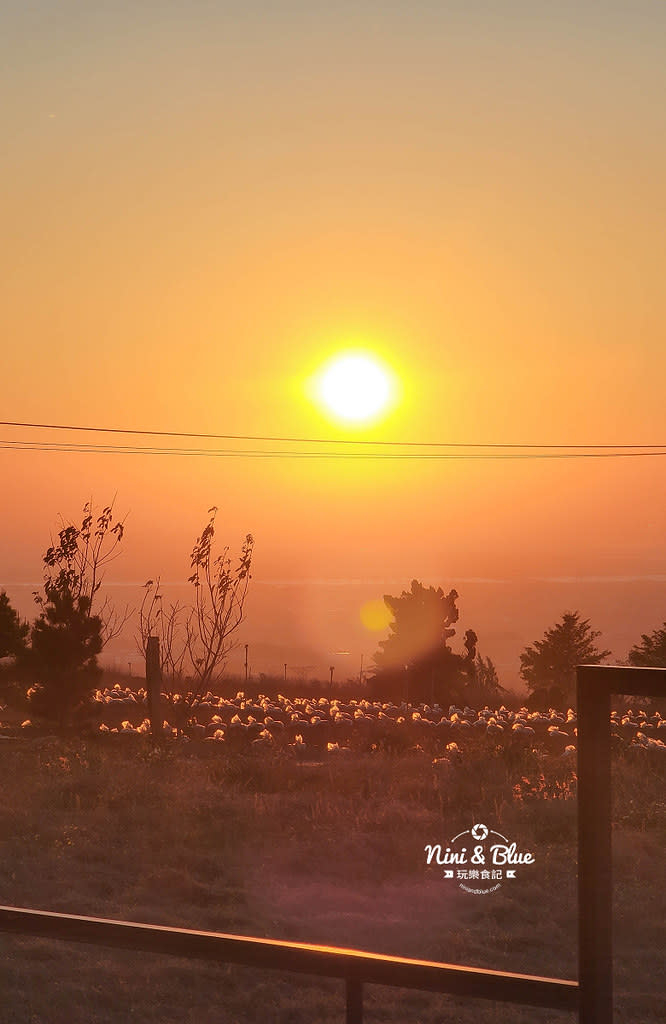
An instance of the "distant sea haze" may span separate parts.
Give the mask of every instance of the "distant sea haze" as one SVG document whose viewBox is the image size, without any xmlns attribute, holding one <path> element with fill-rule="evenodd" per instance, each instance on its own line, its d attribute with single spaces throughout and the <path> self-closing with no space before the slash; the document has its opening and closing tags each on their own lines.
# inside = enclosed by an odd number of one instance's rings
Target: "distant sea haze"
<svg viewBox="0 0 666 1024">
<path fill-rule="evenodd" d="M 478 652 L 493 659 L 505 688 L 525 689 L 519 674 L 521 650 L 536 640 L 568 611 L 579 611 L 601 635 L 597 644 L 612 651 L 609 661 L 622 661 L 643 633 L 651 633 L 666 621 L 666 574 L 606 576 L 527 577 L 519 579 L 467 577 L 438 583 L 425 577 L 419 577 L 425 585 L 441 585 L 445 591 L 454 586 L 459 595 L 457 605 L 460 615 L 450 646 L 460 651 L 465 630 L 472 627 L 479 636 Z M 295 579 L 253 579 L 248 592 L 245 621 L 236 635 L 240 646 L 229 658 L 228 673 L 243 676 L 246 642 L 250 672 L 256 677 L 261 673 L 283 676 L 286 662 L 288 677 L 328 679 L 332 665 L 336 681 L 359 677 L 362 658 L 364 674 L 372 673 L 372 659 L 387 631 L 370 632 L 361 623 L 360 610 L 364 603 L 408 588 L 411 581 L 394 577 L 365 579 L 312 577 Z M 135 642 L 136 615 L 127 624 L 122 635 L 108 645 L 100 660 L 125 672 L 131 662 L 133 674 L 142 674 L 141 659 Z M 41 582 L 0 582 L 21 616 L 32 619 L 38 612 L 31 593 L 40 588 Z M 112 581 L 103 585 L 117 606 L 139 608 L 145 582 Z M 177 601 L 187 605 L 192 599 L 192 586 L 178 582 L 162 581 L 160 587 L 167 604 Z"/>
<path fill-rule="evenodd" d="M 365 586 L 372 585 L 409 587 L 404 577 L 391 579 L 383 577 L 373 578 L 348 578 L 304 577 L 291 579 L 282 578 L 272 579 L 253 579 L 252 586 Z M 625 574 L 627 575 L 547 576 L 525 576 L 523 582 L 546 583 L 601 583 L 646 582 L 666 583 L 666 574 Z M 517 578 L 481 577 L 457 577 L 458 584 L 473 583 L 486 583 L 515 584 Z M 147 581 L 104 581 L 104 587 L 115 588 L 143 588 Z M 35 590 L 41 588 L 41 580 L 30 582 L 0 582 L 0 590 L 14 588 L 31 588 Z M 165 581 L 161 580 L 161 589 L 178 587 L 189 590 L 189 585 L 180 581 Z M 425 576 L 416 577 L 423 580 Z M 444 588 L 445 584 L 438 584 Z"/>
</svg>

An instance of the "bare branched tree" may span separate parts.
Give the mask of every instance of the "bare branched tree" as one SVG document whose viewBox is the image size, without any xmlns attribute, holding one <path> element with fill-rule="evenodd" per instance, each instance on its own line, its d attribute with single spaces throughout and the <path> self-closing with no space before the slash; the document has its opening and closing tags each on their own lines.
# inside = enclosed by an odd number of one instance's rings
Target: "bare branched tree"
<svg viewBox="0 0 666 1024">
<path fill-rule="evenodd" d="M 195 603 L 185 623 L 187 653 L 194 673 L 193 702 L 201 699 L 211 684 L 222 677 L 228 656 L 237 645 L 234 634 L 244 619 L 244 605 L 250 578 L 250 572 L 254 541 L 249 533 L 243 542 L 238 566 L 232 569 L 228 546 L 215 558 L 212 551 L 217 507 L 212 507 L 209 511 L 209 521 L 195 544 L 191 556 L 192 575 L 187 579 L 195 587 Z"/>
<path fill-rule="evenodd" d="M 100 603 L 97 597 L 103 581 L 104 569 L 117 555 L 124 531 L 124 521 L 113 524 L 112 506 L 106 506 L 96 518 L 91 503 L 84 505 L 81 527 L 62 520 L 57 542 L 52 539 L 44 557 L 44 576 L 43 593 L 36 592 L 32 595 L 42 611 L 31 627 L 29 648 L 25 652 L 25 669 L 31 673 L 34 684 L 27 693 L 35 712 L 65 726 L 83 709 L 100 676 L 97 658 L 106 643 L 120 632 L 130 613 L 128 609 L 118 614 L 108 598 Z"/>
<path fill-rule="evenodd" d="M 144 587 L 144 596 L 139 610 L 138 631 L 135 639 L 139 653 L 145 658 L 146 654 L 148 638 L 156 635 L 160 641 L 160 664 L 163 682 L 168 696 L 172 697 L 175 690 L 181 686 L 186 645 L 181 626 L 181 621 L 186 609 L 177 602 L 165 609 L 163 595 L 160 589 L 160 577 L 156 581 L 148 580 Z"/>
<path fill-rule="evenodd" d="M 119 612 L 107 596 L 98 607 L 96 597 L 102 585 L 105 567 L 120 554 L 119 548 L 124 532 L 124 519 L 113 524 L 113 505 L 106 506 L 96 518 L 91 501 L 83 506 L 83 518 L 80 528 L 62 519 L 57 543 L 52 540 L 44 556 L 45 571 L 44 596 L 35 591 L 32 596 L 43 610 L 53 594 L 66 591 L 76 606 L 88 617 L 97 616 L 101 621 L 101 637 L 103 646 L 120 634 L 131 613 L 127 606 Z"/>
</svg>

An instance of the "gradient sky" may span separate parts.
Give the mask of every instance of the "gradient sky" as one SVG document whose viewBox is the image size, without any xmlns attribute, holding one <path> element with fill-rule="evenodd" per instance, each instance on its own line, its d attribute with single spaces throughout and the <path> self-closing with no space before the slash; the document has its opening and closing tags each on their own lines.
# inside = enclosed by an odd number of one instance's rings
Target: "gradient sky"
<svg viewBox="0 0 666 1024">
<path fill-rule="evenodd" d="M 9 3 L 0 19 L 2 256 L 2 420 L 216 433 L 419 441 L 658 444 L 665 442 L 666 294 L 664 290 L 666 143 L 666 8 L 662 2 L 432 2 L 198 2 L 89 2 Z M 191 546 L 211 504 L 219 505 L 219 535 L 235 549 L 248 530 L 256 535 L 256 580 L 351 579 L 408 581 L 413 577 L 447 588 L 470 576 L 509 579 L 666 574 L 666 462 L 660 458 L 567 462 L 339 462 L 0 451 L 4 495 L 0 512 L 0 585 L 40 579 L 40 558 L 60 513 L 73 517 L 89 495 L 129 513 L 124 556 L 113 569 L 118 581 L 185 578 Z M 329 354 L 358 342 L 382 355 L 402 380 L 403 400 L 387 419 L 366 430 L 336 425 L 305 398 L 305 380 Z M 324 633 L 332 601 L 293 619 L 292 640 L 336 647 L 344 640 Z M 665 599 L 636 624 L 636 637 L 666 618 Z M 345 597 L 350 633 L 359 651 L 356 596 Z M 2 439 L 45 439 L 44 432 L 2 428 Z M 272 639 L 269 610 L 247 628 Z M 628 613 L 620 593 L 613 628 Z"/>
</svg>

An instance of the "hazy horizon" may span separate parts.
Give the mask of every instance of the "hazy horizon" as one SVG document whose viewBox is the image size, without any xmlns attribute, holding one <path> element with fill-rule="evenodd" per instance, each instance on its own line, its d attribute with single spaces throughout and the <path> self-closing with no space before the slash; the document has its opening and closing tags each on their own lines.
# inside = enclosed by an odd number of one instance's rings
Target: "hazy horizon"
<svg viewBox="0 0 666 1024">
<path fill-rule="evenodd" d="M 458 589 L 460 618 L 450 645 L 454 651 L 462 650 L 462 640 L 467 627 L 478 632 L 480 654 L 493 660 L 505 689 L 525 691 L 525 683 L 520 677 L 520 652 L 558 622 L 565 611 L 579 611 L 601 635 L 596 644 L 611 651 L 607 664 L 625 660 L 631 647 L 640 642 L 641 636 L 663 626 L 666 601 L 666 576 L 656 579 L 623 578 L 558 580 L 424 580 L 424 584 Z M 367 632 L 361 622 L 359 612 L 364 602 L 382 597 L 385 592 L 397 595 L 412 581 L 289 581 L 252 580 L 248 594 L 247 617 L 238 634 L 239 647 L 229 658 L 226 674 L 244 676 L 244 643 L 249 643 L 249 669 L 256 682 L 260 673 L 282 677 L 286 661 L 289 679 L 312 678 L 327 680 L 332 664 L 336 683 L 359 677 L 362 654 L 364 676 L 372 674 L 372 657 L 389 631 Z M 134 642 L 135 628 L 129 625 L 103 652 L 99 663 L 124 674 L 131 662 L 133 675 L 140 676 L 144 668 Z M 39 612 L 30 593 L 35 584 L 0 583 L 0 590 L 4 589 L 21 615 L 32 618 Z M 104 591 L 118 607 L 137 607 L 143 595 L 143 585 L 114 583 Z M 192 600 L 191 586 L 164 582 L 161 588 L 166 602 Z"/>
</svg>

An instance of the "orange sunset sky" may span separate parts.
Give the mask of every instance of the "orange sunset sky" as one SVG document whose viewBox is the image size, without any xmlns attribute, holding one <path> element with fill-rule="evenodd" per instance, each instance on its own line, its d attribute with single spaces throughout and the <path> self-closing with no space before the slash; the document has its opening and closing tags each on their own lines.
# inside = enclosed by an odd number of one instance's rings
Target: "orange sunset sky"
<svg viewBox="0 0 666 1024">
<path fill-rule="evenodd" d="M 3 269 L 2 421 L 355 442 L 345 452 L 368 452 L 367 441 L 666 446 L 666 294 L 664 287 L 666 144 L 665 6 L 657 0 L 590 4 L 531 2 L 229 2 L 12 2 L 1 17 Z M 581 609 L 617 658 L 666 619 L 666 456 L 583 459 L 370 459 L 287 456 L 343 450 L 341 446 L 87 434 L 1 426 L 0 582 L 25 616 L 36 613 L 29 594 L 59 515 L 75 518 L 88 497 L 128 515 L 122 555 L 106 575 L 118 595 L 137 605 L 144 580 L 159 575 L 176 589 L 188 576 L 190 550 L 211 505 L 218 505 L 218 538 L 236 552 L 247 531 L 255 535 L 255 563 L 243 634 L 257 671 L 281 671 L 283 662 L 353 675 L 386 633 L 368 633 L 358 616 L 363 602 L 408 588 L 411 579 L 459 591 L 460 637 L 471 626 L 507 685 L 518 685 L 518 654 L 568 608 Z M 383 359 L 399 383 L 394 406 L 370 424 L 339 421 L 312 397 L 308 382 L 327 359 L 354 347 Z M 234 456 L 26 450 L 25 441 L 233 449 Z M 111 653 L 138 664 L 130 630 Z"/>
</svg>

